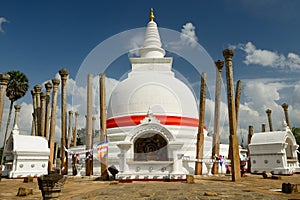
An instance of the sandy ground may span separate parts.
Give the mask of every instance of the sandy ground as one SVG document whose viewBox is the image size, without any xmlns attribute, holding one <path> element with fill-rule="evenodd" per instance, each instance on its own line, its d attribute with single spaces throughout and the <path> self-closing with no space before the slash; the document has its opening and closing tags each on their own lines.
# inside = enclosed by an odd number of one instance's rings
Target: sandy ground
<svg viewBox="0 0 300 200">
<path fill-rule="evenodd" d="M 243 177 L 240 182 L 231 182 L 231 176 L 217 175 L 219 176 L 199 176 L 195 177 L 195 183 L 191 184 L 184 182 L 144 182 L 138 181 L 130 183 L 105 182 L 96 180 L 99 177 L 73 177 L 69 176 L 61 192 L 59 199 L 72 199 L 76 200 L 85 199 L 124 199 L 128 200 L 135 199 L 146 199 L 150 200 L 163 199 L 240 199 L 300 199 L 300 193 L 294 194 L 286 194 L 281 192 L 281 187 L 282 183 L 288 183 L 300 184 L 300 174 L 296 174 L 292 176 L 282 176 L 280 180 L 269 179 L 265 179 L 260 175 L 252 175 L 248 174 L 247 177 Z M 33 183 L 24 183 L 22 179 L 2 179 L 0 182 L 0 200 L 11 199 L 43 199 L 37 183 L 37 179 L 34 179 Z M 32 188 L 33 190 L 33 194 L 25 197 L 17 197 L 16 195 L 19 187 Z M 215 196 L 205 196 L 206 192 L 213 192 Z"/>
</svg>

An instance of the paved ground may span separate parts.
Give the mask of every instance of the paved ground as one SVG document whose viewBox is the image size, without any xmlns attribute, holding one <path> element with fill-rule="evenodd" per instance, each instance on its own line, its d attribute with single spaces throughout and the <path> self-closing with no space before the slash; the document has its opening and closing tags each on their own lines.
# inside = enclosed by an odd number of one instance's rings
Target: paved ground
<svg viewBox="0 0 300 200">
<path fill-rule="evenodd" d="M 281 187 L 282 183 L 291 183 L 300 184 L 300 174 L 296 174 L 292 176 L 282 176 L 281 180 L 264 179 L 259 175 L 248 175 L 247 177 L 243 177 L 241 182 L 232 182 L 230 176 L 200 176 L 196 178 L 194 184 L 190 184 L 182 182 L 144 182 L 122 183 L 97 181 L 97 177 L 68 177 L 60 196 L 59 199 L 71 199 L 75 200 L 88 199 L 124 199 L 128 200 L 135 199 L 145 199 L 149 200 L 168 199 L 244 199 L 300 199 L 300 193 L 296 194 L 285 194 L 281 192 Z M 25 183 L 20 179 L 17 180 L 5 179 L 0 180 L 0 199 L 42 199 L 42 196 L 37 184 L 37 179 L 34 179 L 34 183 Z M 25 197 L 17 197 L 16 195 L 19 187 L 32 188 L 33 190 L 33 194 Z M 205 194 L 210 192 L 214 192 L 216 196 L 205 196 Z"/>
</svg>

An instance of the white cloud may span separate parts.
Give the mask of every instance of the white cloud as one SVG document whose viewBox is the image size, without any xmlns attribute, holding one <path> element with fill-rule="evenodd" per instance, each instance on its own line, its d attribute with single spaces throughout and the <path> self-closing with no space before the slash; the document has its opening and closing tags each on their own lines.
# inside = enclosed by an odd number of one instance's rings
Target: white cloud
<svg viewBox="0 0 300 200">
<path fill-rule="evenodd" d="M 6 18 L 2 17 L 0 17 L 0 32 L 4 32 L 3 28 L 2 27 L 3 22 L 4 23 L 8 23 L 9 22 Z"/>
<path fill-rule="evenodd" d="M 190 22 L 189 22 L 185 24 L 181 30 L 181 32 L 180 37 L 182 42 L 191 46 L 191 47 L 195 47 L 197 44 L 198 39 L 196 35 L 195 30 L 196 29 L 194 25 Z"/>
<path fill-rule="evenodd" d="M 177 38 L 173 41 L 166 43 L 165 44 L 166 48 L 172 51 L 176 52 L 180 50 L 183 50 L 190 49 L 190 47 L 195 48 L 199 48 L 198 39 L 195 32 L 196 27 L 190 22 L 187 22 L 187 23 L 183 25 L 180 33 L 178 36 L 179 38 L 175 37 Z"/>
<path fill-rule="evenodd" d="M 143 46 L 143 44 L 145 33 L 141 31 L 137 31 L 137 32 L 130 40 L 130 49 L 131 49 L 129 53 L 129 57 L 134 57 L 139 56 L 138 50 Z"/>
<path fill-rule="evenodd" d="M 246 54 L 245 59 L 243 62 L 248 65 L 253 64 L 260 65 L 266 67 L 270 67 L 282 69 L 288 69 L 292 71 L 299 70 L 300 68 L 300 56 L 294 53 L 290 53 L 286 56 L 282 54 L 275 51 L 266 50 L 262 49 L 257 49 L 255 45 L 251 42 L 245 43 L 247 44 L 230 45 L 230 48 L 238 49 L 244 51 Z"/>
</svg>

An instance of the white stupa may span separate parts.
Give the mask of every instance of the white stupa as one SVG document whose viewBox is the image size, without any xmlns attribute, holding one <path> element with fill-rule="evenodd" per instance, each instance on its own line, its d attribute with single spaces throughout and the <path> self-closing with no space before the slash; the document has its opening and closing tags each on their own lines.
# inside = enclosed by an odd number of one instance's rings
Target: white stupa
<svg viewBox="0 0 300 200">
<path fill-rule="evenodd" d="M 107 117 L 107 132 L 109 145 L 108 150 L 108 166 L 114 165 L 119 171 L 118 178 L 136 179 L 155 178 L 163 178 L 167 176 L 176 179 L 185 178 L 185 174 L 194 173 L 195 162 L 186 161 L 195 159 L 196 153 L 196 142 L 198 122 L 198 108 L 195 97 L 187 85 L 175 77 L 172 71 L 172 63 L 173 59 L 170 57 L 165 57 L 165 51 L 162 46 L 157 25 L 154 21 L 153 9 L 151 10 L 150 21 L 147 26 L 143 46 L 139 51 L 139 57 L 130 59 L 132 70 L 126 79 L 119 83 L 112 93 L 108 106 Z M 206 158 L 210 158 L 212 138 L 207 136 L 205 130 L 205 141 L 204 154 Z"/>
</svg>

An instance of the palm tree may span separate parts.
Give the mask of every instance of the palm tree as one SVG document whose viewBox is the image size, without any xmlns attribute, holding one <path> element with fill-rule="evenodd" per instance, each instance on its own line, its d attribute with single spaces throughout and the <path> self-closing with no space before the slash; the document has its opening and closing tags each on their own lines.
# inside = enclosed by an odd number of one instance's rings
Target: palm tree
<svg viewBox="0 0 300 200">
<path fill-rule="evenodd" d="M 9 98 L 10 102 L 10 106 L 9 113 L 7 121 L 6 130 L 4 140 L 4 148 L 6 142 L 8 130 L 10 123 L 12 110 L 14 102 L 23 97 L 26 93 L 29 87 L 29 81 L 26 75 L 23 73 L 19 71 L 9 71 L 11 72 L 6 73 L 10 75 L 10 79 L 8 82 L 6 92 L 6 96 Z M 3 157 L 2 160 L 3 162 Z"/>
</svg>

